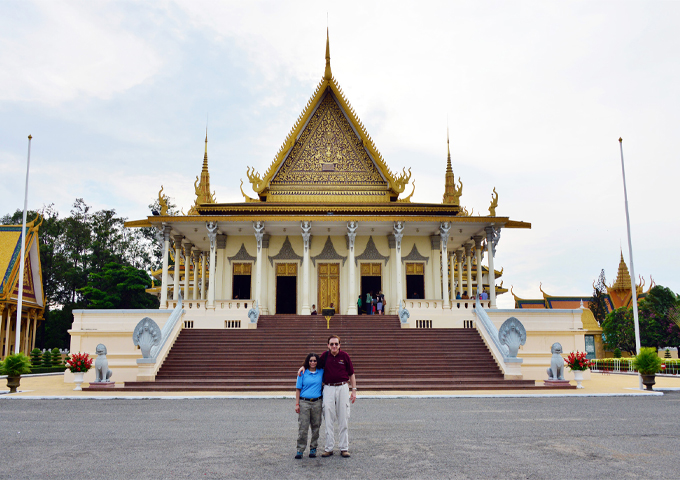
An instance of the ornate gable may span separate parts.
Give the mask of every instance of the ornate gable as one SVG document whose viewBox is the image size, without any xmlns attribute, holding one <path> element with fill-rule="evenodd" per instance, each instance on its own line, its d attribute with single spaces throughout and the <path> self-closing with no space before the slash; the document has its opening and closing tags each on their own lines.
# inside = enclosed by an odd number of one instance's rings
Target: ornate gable
<svg viewBox="0 0 680 480">
<path fill-rule="evenodd" d="M 331 73 L 328 37 L 326 51 L 326 66 L 324 76 L 263 177 L 253 169 L 248 168 L 247 175 L 253 189 L 263 201 L 271 202 L 394 202 L 404 190 L 411 177 L 410 170 L 397 175 L 390 171 L 379 152 Z M 253 201 L 243 193 L 247 201 Z"/>
</svg>

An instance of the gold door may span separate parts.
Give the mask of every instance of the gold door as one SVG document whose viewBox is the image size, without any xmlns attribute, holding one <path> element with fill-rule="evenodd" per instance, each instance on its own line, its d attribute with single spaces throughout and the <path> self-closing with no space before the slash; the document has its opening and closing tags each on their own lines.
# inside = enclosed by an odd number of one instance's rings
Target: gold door
<svg viewBox="0 0 680 480">
<path fill-rule="evenodd" d="M 318 300 L 317 309 L 319 312 L 324 308 L 328 308 L 332 302 L 337 313 L 340 311 L 339 300 L 339 280 L 340 264 L 336 263 L 319 263 L 318 268 Z"/>
</svg>

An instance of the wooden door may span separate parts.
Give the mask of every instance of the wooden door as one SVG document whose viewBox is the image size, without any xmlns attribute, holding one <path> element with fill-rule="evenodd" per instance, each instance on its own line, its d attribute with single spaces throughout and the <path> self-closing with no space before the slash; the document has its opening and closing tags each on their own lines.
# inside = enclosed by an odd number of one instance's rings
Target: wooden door
<svg viewBox="0 0 680 480">
<path fill-rule="evenodd" d="M 319 263 L 318 268 L 318 298 L 317 311 L 320 311 L 324 308 L 329 308 L 332 302 L 337 313 L 340 312 L 339 298 L 340 267 L 340 263 Z"/>
</svg>

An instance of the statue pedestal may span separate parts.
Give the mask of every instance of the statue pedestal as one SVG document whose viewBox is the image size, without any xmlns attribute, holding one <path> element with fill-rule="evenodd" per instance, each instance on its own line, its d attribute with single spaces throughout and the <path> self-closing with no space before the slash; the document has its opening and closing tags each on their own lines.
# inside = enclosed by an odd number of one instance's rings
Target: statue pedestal
<svg viewBox="0 0 680 480">
<path fill-rule="evenodd" d="M 115 387 L 115 382 L 92 382 L 94 383 L 90 383 L 86 390 L 106 390 L 111 389 Z"/>
<path fill-rule="evenodd" d="M 562 387 L 562 388 L 571 386 L 569 381 L 565 380 L 544 380 L 544 385 L 547 387 Z"/>
</svg>

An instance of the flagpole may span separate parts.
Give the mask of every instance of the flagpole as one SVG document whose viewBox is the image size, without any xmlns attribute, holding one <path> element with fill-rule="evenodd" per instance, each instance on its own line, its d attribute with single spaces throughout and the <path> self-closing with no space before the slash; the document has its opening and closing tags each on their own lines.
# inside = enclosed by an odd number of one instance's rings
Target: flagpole
<svg viewBox="0 0 680 480">
<path fill-rule="evenodd" d="M 28 187 L 30 164 L 30 153 L 32 136 L 28 135 L 28 148 L 27 167 L 25 187 L 25 193 L 21 237 L 20 236 L 21 244 L 20 267 L 19 274 L 17 308 L 15 346 L 14 353 L 20 353 L 21 322 L 22 312 L 23 290 L 25 262 L 25 246 L 27 211 L 27 203 Z"/>
<path fill-rule="evenodd" d="M 628 243 L 629 249 L 632 290 L 633 311 L 635 332 L 636 352 L 639 355 L 641 348 L 638 310 L 636 286 L 635 280 L 636 280 L 634 267 L 631 235 L 627 193 L 625 173 L 624 160 L 622 148 L 622 138 L 619 138 L 623 181 L 624 191 L 625 207 L 627 226 Z M 639 384 L 641 390 L 643 387 L 642 378 L 639 374 Z"/>
</svg>

